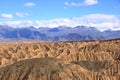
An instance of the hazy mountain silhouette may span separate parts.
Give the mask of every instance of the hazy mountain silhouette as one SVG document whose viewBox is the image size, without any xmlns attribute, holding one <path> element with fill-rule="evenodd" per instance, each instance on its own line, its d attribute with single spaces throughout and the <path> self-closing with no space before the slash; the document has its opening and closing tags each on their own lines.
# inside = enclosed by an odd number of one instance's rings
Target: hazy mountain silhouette
<svg viewBox="0 0 120 80">
<path fill-rule="evenodd" d="M 104 31 L 102 32 L 99 30 L 93 27 L 77 26 L 73 28 L 69 27 L 61 26 L 54 28 L 48 28 L 50 27 L 43 28 L 45 27 L 36 28 L 32 26 L 24 28 L 15 28 L 3 25 L 0 25 L 0 38 L 3 39 L 38 39 L 46 41 L 76 41 L 91 40 L 100 40 L 109 39 L 120 38 L 120 30 L 115 31 L 109 30 Z"/>
</svg>

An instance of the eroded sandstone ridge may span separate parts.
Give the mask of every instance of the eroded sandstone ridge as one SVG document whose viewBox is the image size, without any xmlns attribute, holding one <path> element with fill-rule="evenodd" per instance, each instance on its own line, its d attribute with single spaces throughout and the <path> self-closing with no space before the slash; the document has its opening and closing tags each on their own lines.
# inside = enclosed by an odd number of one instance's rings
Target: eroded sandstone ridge
<svg viewBox="0 0 120 80">
<path fill-rule="evenodd" d="M 114 40 L 98 41 L 74 42 L 46 42 L 28 43 L 24 43 L 6 44 L 0 44 L 0 67 L 1 65 L 0 72 L 0 80 L 120 80 L 120 40 L 118 39 Z"/>
</svg>

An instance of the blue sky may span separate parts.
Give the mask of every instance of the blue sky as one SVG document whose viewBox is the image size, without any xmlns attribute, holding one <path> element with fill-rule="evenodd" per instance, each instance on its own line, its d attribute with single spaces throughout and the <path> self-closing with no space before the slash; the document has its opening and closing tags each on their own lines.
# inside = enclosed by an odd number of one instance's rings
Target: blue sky
<svg viewBox="0 0 120 80">
<path fill-rule="evenodd" d="M 15 27 L 22 27 L 26 26 L 27 27 L 32 25 L 36 27 L 56 27 L 60 25 L 68 26 L 73 27 L 78 25 L 93 26 L 101 30 L 110 29 L 120 29 L 120 0 L 2 0 L 0 3 L 0 24 L 6 24 Z"/>
</svg>

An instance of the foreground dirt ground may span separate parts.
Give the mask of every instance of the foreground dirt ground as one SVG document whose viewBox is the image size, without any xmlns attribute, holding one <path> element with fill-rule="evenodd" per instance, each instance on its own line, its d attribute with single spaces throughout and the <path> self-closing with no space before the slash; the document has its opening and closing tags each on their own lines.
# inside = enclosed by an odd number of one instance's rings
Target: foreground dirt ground
<svg viewBox="0 0 120 80">
<path fill-rule="evenodd" d="M 96 41 L 75 42 L 32 42 L 24 42 L 8 43 L 4 43 L 0 44 L 0 80 L 120 80 L 120 39 L 115 39 L 117 40 Z"/>
</svg>

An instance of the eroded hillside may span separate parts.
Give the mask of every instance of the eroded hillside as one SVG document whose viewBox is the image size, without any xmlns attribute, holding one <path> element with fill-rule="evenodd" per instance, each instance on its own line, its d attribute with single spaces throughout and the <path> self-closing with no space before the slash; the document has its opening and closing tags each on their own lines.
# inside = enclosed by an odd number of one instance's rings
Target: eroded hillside
<svg viewBox="0 0 120 80">
<path fill-rule="evenodd" d="M 100 41 L 96 41 L 76 42 L 47 42 L 27 43 L 17 43 L 13 44 L 8 43 L 4 44 L 0 44 L 0 67 L 1 65 L 0 72 L 0 80 L 120 80 L 120 40 L 118 39 L 118 40 Z"/>
</svg>

